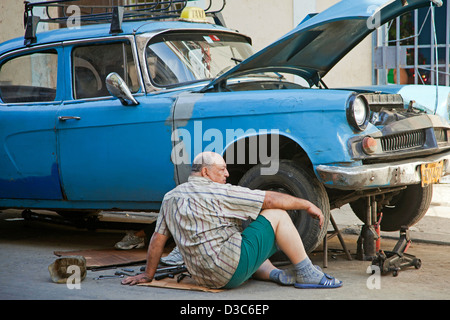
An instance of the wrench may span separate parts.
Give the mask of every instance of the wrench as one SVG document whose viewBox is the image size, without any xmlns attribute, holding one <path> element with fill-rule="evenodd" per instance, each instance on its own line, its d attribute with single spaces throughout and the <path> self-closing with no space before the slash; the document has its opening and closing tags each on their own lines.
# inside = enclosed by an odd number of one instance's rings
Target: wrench
<svg viewBox="0 0 450 320">
<path fill-rule="evenodd" d="M 134 276 L 134 274 L 127 273 L 122 271 L 117 271 L 116 270 L 115 275 L 130 276 Z"/>
<path fill-rule="evenodd" d="M 122 278 L 125 276 L 123 275 L 101 275 L 99 276 L 94 278 L 94 280 L 110 279 L 111 278 Z"/>
</svg>

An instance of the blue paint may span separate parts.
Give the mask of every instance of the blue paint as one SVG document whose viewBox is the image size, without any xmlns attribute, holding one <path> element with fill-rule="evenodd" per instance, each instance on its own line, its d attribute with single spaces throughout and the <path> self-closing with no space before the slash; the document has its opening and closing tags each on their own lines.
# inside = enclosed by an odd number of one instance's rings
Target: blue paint
<svg viewBox="0 0 450 320">
<path fill-rule="evenodd" d="M 184 128 L 190 132 L 192 142 L 190 147 L 191 155 L 197 154 L 194 149 L 200 145 L 204 148 L 212 143 L 207 139 L 208 130 L 213 133 L 220 132 L 219 138 L 223 138 L 217 145 L 227 146 L 232 142 L 239 140 L 251 133 L 252 129 L 258 133 L 264 130 L 271 132 L 278 130 L 280 135 L 285 136 L 294 141 L 306 151 L 313 165 L 336 163 L 353 162 L 346 145 L 348 140 L 356 135 L 348 124 L 346 117 L 346 106 L 352 91 L 336 90 L 327 90 L 318 101 L 318 96 L 321 92 L 317 89 L 306 89 L 302 90 L 272 90 L 205 93 L 203 98 L 197 101 L 190 120 Z M 239 135 L 232 141 L 227 140 L 227 130 Z M 370 123 L 365 133 L 377 131 Z M 226 150 L 214 150 L 220 153 Z"/>
<path fill-rule="evenodd" d="M 48 176 L 29 176 L 17 179 L 6 180 L 4 179 L 0 179 L 0 198 L 17 199 L 42 199 L 55 200 L 64 199 L 60 187 L 60 182 L 58 169 L 58 165 L 56 163 L 51 166 L 51 174 Z"/>
</svg>

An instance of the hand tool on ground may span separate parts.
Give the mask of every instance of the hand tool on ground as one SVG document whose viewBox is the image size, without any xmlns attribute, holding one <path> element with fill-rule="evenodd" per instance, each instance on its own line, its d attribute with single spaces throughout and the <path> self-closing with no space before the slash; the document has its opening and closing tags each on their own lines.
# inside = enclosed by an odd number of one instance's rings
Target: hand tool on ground
<svg viewBox="0 0 450 320">
<path fill-rule="evenodd" d="M 178 275 L 177 278 L 177 283 L 181 282 L 183 278 L 184 279 L 186 277 L 190 277 L 192 276 L 188 273 L 182 273 Z"/>
<path fill-rule="evenodd" d="M 188 271 L 184 264 L 180 266 L 172 267 L 166 267 L 157 269 L 157 270 L 154 277 L 155 280 L 159 280 L 163 279 L 167 277 L 172 277 L 172 278 L 177 274 L 183 273 Z"/>
<path fill-rule="evenodd" d="M 122 271 L 116 271 L 115 274 L 116 275 L 130 276 L 134 276 L 134 274 L 132 274 Z"/>
<path fill-rule="evenodd" d="M 122 278 L 125 276 L 123 275 L 101 275 L 99 276 L 94 278 L 94 280 L 100 280 L 114 278 Z"/>
</svg>

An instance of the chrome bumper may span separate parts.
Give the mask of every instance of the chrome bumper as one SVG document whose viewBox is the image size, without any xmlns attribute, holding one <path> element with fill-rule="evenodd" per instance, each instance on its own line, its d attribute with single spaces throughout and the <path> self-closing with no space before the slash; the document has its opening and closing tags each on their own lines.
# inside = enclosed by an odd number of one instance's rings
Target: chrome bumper
<svg viewBox="0 0 450 320">
<path fill-rule="evenodd" d="M 364 165 L 356 167 L 349 167 L 320 165 L 316 168 L 319 180 L 327 187 L 332 188 L 346 190 L 362 190 L 367 189 L 398 186 L 416 184 L 421 183 L 421 174 L 420 169 L 421 165 L 443 161 L 443 176 L 450 173 L 450 151 L 442 154 L 429 156 L 422 158 L 417 158 L 394 162 L 376 164 Z"/>
</svg>

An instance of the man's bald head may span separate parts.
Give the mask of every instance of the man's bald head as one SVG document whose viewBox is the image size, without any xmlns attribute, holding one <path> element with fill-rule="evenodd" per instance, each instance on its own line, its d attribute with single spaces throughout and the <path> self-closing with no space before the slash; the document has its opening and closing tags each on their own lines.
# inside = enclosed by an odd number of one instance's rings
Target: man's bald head
<svg viewBox="0 0 450 320">
<path fill-rule="evenodd" d="M 204 152 L 199 154 L 194 158 L 192 166 L 192 172 L 200 172 L 203 167 L 206 166 L 210 167 L 210 166 L 215 164 L 217 165 L 221 165 L 225 163 L 224 158 L 223 160 L 222 156 L 217 153 L 213 152 Z"/>
<path fill-rule="evenodd" d="M 220 154 L 213 152 L 204 152 L 199 154 L 194 158 L 191 171 L 191 175 L 200 175 L 208 178 L 216 182 L 221 183 L 225 183 L 226 179 L 229 175 L 226 168 L 226 164 L 223 158 Z"/>
</svg>

